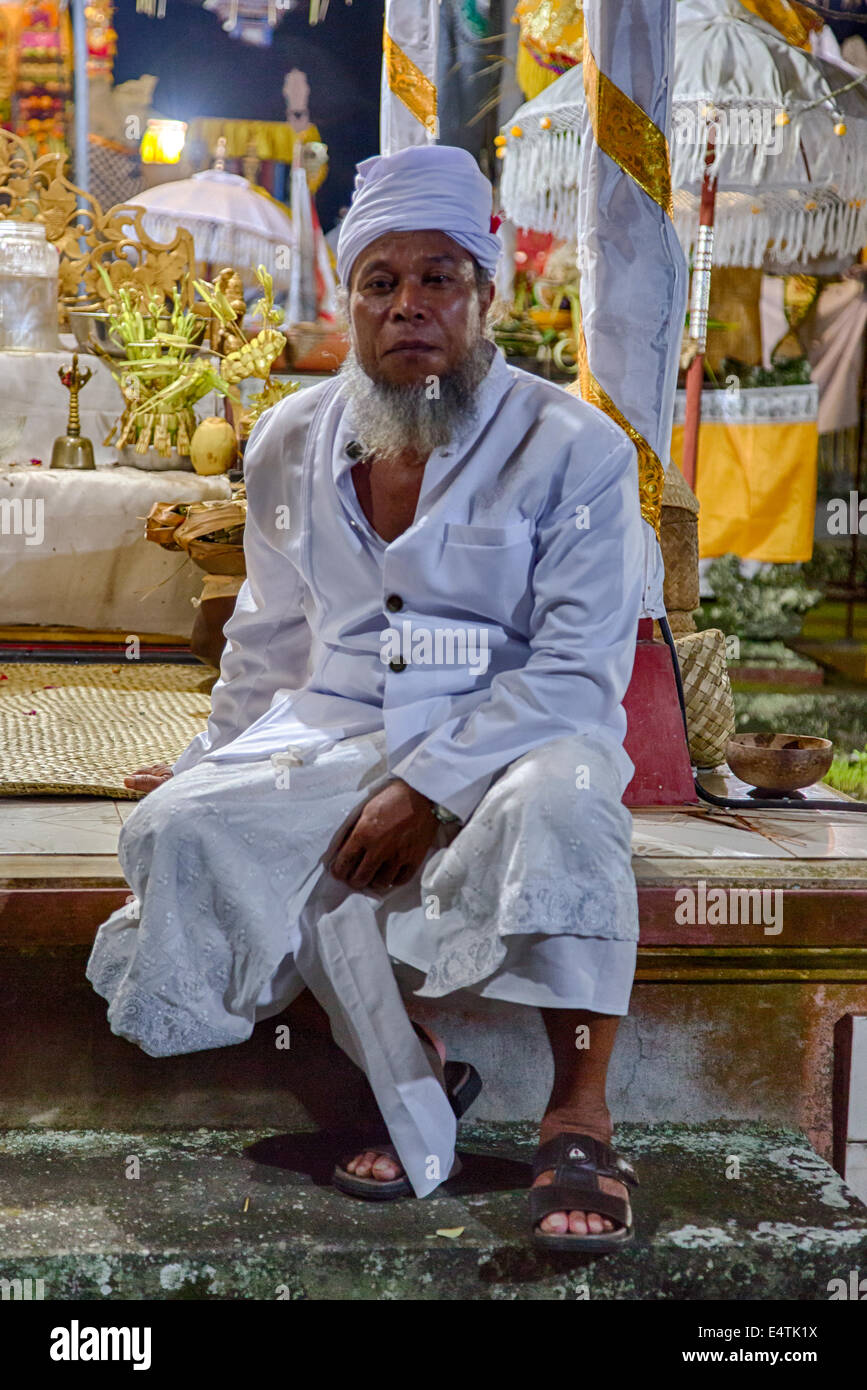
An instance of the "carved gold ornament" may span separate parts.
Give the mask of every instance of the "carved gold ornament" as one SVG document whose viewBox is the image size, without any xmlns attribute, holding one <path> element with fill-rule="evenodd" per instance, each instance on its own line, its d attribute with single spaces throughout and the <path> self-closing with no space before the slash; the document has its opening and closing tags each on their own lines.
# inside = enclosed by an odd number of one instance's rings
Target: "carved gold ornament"
<svg viewBox="0 0 867 1390">
<path fill-rule="evenodd" d="M 169 300 L 177 289 L 184 307 L 191 306 L 194 294 L 195 256 L 192 235 L 180 227 L 171 241 L 163 244 L 149 237 L 142 224 L 145 208 L 121 204 L 104 211 L 96 199 L 71 183 L 64 173 L 66 156 L 57 152 L 36 156 L 27 142 L 11 132 L 0 130 L 0 218 L 42 222 L 48 240 L 56 246 L 60 257 L 58 295 L 61 324 L 66 322 L 69 308 L 103 308 L 110 297 L 99 271 L 104 267 L 114 292 L 125 287 L 145 304 L 157 290 Z"/>
</svg>

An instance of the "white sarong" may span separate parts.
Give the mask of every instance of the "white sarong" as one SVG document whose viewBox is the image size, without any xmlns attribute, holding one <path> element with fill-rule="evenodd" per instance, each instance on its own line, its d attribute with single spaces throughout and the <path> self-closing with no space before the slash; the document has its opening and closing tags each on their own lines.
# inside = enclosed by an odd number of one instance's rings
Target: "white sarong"
<svg viewBox="0 0 867 1390">
<path fill-rule="evenodd" d="M 281 1011 L 307 985 L 329 1016 L 337 1044 L 364 1070 L 414 1191 L 422 1197 L 448 1176 L 454 1158 L 455 1118 L 406 1014 L 389 956 L 426 972 L 419 994 L 436 998 L 462 988 L 512 1002 L 623 1015 L 628 1009 L 638 934 L 636 890 L 631 868 L 631 817 L 620 801 L 633 765 L 609 740 L 570 735 L 535 748 L 503 770 L 464 827 L 442 826 L 418 877 L 384 894 L 354 891 L 327 872 L 332 853 L 363 803 L 390 780 L 383 730 L 297 751 L 289 766 L 266 759 L 233 762 L 204 759 L 144 798 L 124 824 L 119 841 L 119 860 L 135 898 L 100 927 L 87 968 L 88 979 L 107 1001 L 111 1029 L 157 1058 L 245 1041 L 258 1020 Z"/>
</svg>

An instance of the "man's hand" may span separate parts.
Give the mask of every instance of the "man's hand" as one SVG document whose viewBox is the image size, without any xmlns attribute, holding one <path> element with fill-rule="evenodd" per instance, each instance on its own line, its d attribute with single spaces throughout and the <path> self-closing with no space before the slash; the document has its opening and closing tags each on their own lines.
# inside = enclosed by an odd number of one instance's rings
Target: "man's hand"
<svg viewBox="0 0 867 1390">
<path fill-rule="evenodd" d="M 124 785 L 129 789 L 146 794 L 162 784 L 173 776 L 171 767 L 165 763 L 159 763 L 140 769 L 134 773 L 124 778 Z"/>
<path fill-rule="evenodd" d="M 406 883 L 419 869 L 438 832 L 438 823 L 432 812 L 432 801 L 400 779 L 396 779 L 366 802 L 355 821 L 350 825 L 336 851 L 330 866 L 332 875 L 357 890 L 368 888 L 379 891 Z"/>
</svg>

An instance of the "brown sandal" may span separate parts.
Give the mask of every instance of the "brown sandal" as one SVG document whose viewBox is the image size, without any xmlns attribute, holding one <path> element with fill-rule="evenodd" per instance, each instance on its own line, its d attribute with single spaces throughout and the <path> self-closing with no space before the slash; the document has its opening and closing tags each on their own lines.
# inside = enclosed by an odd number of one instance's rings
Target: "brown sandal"
<svg viewBox="0 0 867 1390">
<path fill-rule="evenodd" d="M 553 1182 L 547 1186 L 535 1186 L 530 1189 L 530 1206 L 533 1242 L 538 1248 L 594 1253 L 610 1253 L 631 1242 L 634 1237 L 632 1211 L 628 1197 L 604 1192 L 599 1182 L 600 1176 L 613 1179 L 631 1187 L 639 1184 L 633 1167 L 610 1146 L 588 1135 L 564 1132 L 539 1146 L 533 1164 L 533 1180 L 546 1171 L 554 1170 Z M 591 1211 L 618 1223 L 620 1229 L 610 1232 L 581 1235 L 567 1233 L 555 1234 L 539 1230 L 539 1222 L 555 1211 Z"/>
</svg>

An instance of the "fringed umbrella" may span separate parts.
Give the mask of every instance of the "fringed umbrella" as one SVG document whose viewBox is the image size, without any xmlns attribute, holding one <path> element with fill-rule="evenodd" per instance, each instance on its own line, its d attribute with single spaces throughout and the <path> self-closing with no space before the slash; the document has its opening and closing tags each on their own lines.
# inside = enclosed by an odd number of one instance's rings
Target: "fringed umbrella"
<svg viewBox="0 0 867 1390">
<path fill-rule="evenodd" d="M 867 97 L 864 74 L 787 43 L 778 30 L 745 9 L 739 0 L 682 0 L 677 9 L 676 59 L 672 111 L 672 174 L 675 225 L 682 244 L 694 259 L 690 333 L 696 352 L 687 377 L 687 420 L 684 443 L 684 473 L 691 484 L 694 478 L 711 262 L 757 266 L 769 261 L 801 262 L 854 252 L 867 241 Z M 578 152 L 584 104 L 582 73 L 576 67 L 518 111 L 498 139 L 505 165 L 500 190 L 504 212 L 513 222 L 574 240 L 578 214 Z"/>
<path fill-rule="evenodd" d="M 852 254 L 867 242 L 867 97 L 865 75 L 849 65 L 818 58 L 787 43 L 776 29 L 745 10 L 738 0 L 681 0 L 678 7 L 671 145 L 675 227 L 687 255 L 696 249 L 699 205 L 705 172 L 717 185 L 714 227 L 715 264 L 759 267 L 771 259 L 789 263 Z M 577 170 L 584 99 L 580 65 L 519 109 L 500 135 L 505 160 L 500 188 L 503 209 L 512 222 L 574 240 L 578 202 Z M 712 164 L 706 166 L 708 136 L 713 142 Z"/>
<path fill-rule="evenodd" d="M 143 221 L 146 231 L 157 240 L 171 240 L 179 226 L 187 229 L 193 237 L 197 259 L 213 265 L 233 267 L 243 272 L 263 263 L 281 288 L 289 288 L 291 249 L 294 244 L 293 224 L 287 211 L 274 200 L 252 188 L 247 179 L 215 167 L 185 179 L 163 183 L 137 194 L 130 202 L 146 209 Z"/>
</svg>

